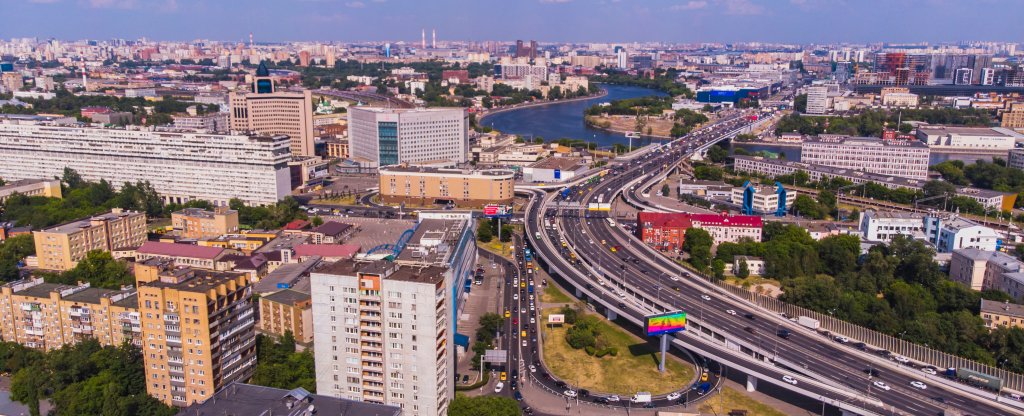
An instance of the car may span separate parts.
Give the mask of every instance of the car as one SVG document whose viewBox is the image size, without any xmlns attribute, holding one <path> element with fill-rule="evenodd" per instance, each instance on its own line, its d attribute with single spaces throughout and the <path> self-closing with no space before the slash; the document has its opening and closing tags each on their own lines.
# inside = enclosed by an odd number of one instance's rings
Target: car
<svg viewBox="0 0 1024 416">
<path fill-rule="evenodd" d="M 711 299 L 710 295 L 704 294 L 702 296 L 701 294 L 701 299 L 703 299 L 705 301 L 710 301 Z"/>
<path fill-rule="evenodd" d="M 920 369 L 923 372 L 930 375 L 937 375 L 937 372 L 935 368 L 929 367 L 924 367 Z"/>
<path fill-rule="evenodd" d="M 798 381 L 794 378 L 788 375 L 786 375 L 782 377 L 782 380 L 788 383 L 793 385 L 797 385 L 798 383 Z"/>
<path fill-rule="evenodd" d="M 513 300 L 518 300 L 519 298 L 518 293 L 514 293 L 513 296 Z"/>
<path fill-rule="evenodd" d="M 512 379 L 514 380 L 518 378 L 519 378 L 519 370 L 512 370 Z"/>
<path fill-rule="evenodd" d="M 842 343 L 848 343 L 850 339 L 844 336 L 837 336 L 833 339 L 836 341 Z"/>
<path fill-rule="evenodd" d="M 528 345 L 528 341 L 524 339 L 522 342 L 522 346 L 525 347 L 529 346 Z"/>
<path fill-rule="evenodd" d="M 583 389 L 579 389 L 577 392 L 580 397 L 589 397 L 590 395 L 590 394 L 589 390 Z"/>
<path fill-rule="evenodd" d="M 750 327 L 748 326 L 744 328 L 745 331 L 749 333 L 753 334 L 757 331 L 752 327 Z"/>
<path fill-rule="evenodd" d="M 610 402 L 615 403 L 613 402 L 618 402 L 621 400 L 619 396 L 617 395 L 611 395 L 613 396 L 608 396 L 606 399 Z"/>
<path fill-rule="evenodd" d="M 855 344 L 855 348 L 856 347 L 861 350 L 866 350 L 867 348 L 866 344 L 862 342 L 859 342 Z"/>
<path fill-rule="evenodd" d="M 531 324 L 535 324 L 536 322 L 535 317 L 531 316 L 530 318 L 530 322 Z M 530 309 L 533 310 L 533 308 Z"/>
<path fill-rule="evenodd" d="M 499 376 L 500 381 L 506 381 L 507 379 L 507 373 L 503 371 L 503 372 L 500 373 L 500 378 Z"/>
<path fill-rule="evenodd" d="M 523 399 L 523 397 L 520 391 L 515 391 L 514 396 L 515 400 L 520 401 L 524 400 Z"/>
<path fill-rule="evenodd" d="M 505 318 L 509 318 L 511 315 L 510 311 L 506 309 L 504 314 Z"/>
<path fill-rule="evenodd" d="M 910 362 L 909 358 L 903 356 L 897 355 L 893 355 L 891 358 L 896 361 L 902 364 L 907 364 Z"/>
<path fill-rule="evenodd" d="M 463 375 L 462 378 L 462 383 L 464 384 L 468 384 L 469 382 L 469 375 Z"/>
<path fill-rule="evenodd" d="M 780 338 L 788 339 L 790 335 L 791 334 L 789 330 L 785 329 L 781 329 L 777 331 L 777 336 L 782 337 Z"/>
<path fill-rule="evenodd" d="M 909 382 L 910 386 L 917 388 L 922 390 L 927 389 L 927 385 L 922 382 L 914 380 L 916 381 L 914 381 Z"/>
<path fill-rule="evenodd" d="M 677 276 L 673 275 L 670 275 L 669 278 L 673 281 L 678 281 L 680 280 Z"/>
<path fill-rule="evenodd" d="M 514 325 L 518 325 L 518 318 L 513 318 L 512 320 L 512 324 Z"/>
<path fill-rule="evenodd" d="M 880 373 L 877 369 L 871 368 L 869 368 L 862 371 L 872 377 L 880 377 Z"/>
<path fill-rule="evenodd" d="M 755 316 L 751 313 L 746 313 L 745 312 L 744 317 L 750 320 L 754 320 L 755 318 Z"/>
<path fill-rule="evenodd" d="M 564 381 L 560 381 L 560 380 L 554 383 L 556 387 L 561 388 L 563 389 L 567 387 L 567 385 Z M 550 375 L 546 373 L 544 375 L 550 378 Z"/>
<path fill-rule="evenodd" d="M 531 311 L 535 311 L 535 304 L 533 303 L 530 304 L 530 309 Z"/>
<path fill-rule="evenodd" d="M 504 386 L 504 383 L 500 382 L 496 384 L 494 390 L 495 393 L 499 393 L 503 390 Z"/>
<path fill-rule="evenodd" d="M 604 397 L 597 397 L 593 399 L 593 402 L 599 404 L 606 404 L 610 403 L 608 399 Z"/>
<path fill-rule="evenodd" d="M 670 401 L 679 399 L 682 395 L 681 393 L 677 392 L 671 392 L 673 393 L 669 393 L 666 397 L 666 400 L 670 400 Z"/>
<path fill-rule="evenodd" d="M 564 391 L 563 394 L 568 397 L 577 397 L 577 395 L 578 395 L 576 391 L 569 389 L 568 389 Z"/>
<path fill-rule="evenodd" d="M 727 314 L 735 316 L 737 314 L 735 310 L 729 309 L 730 310 L 726 310 L 726 312 Z"/>
<path fill-rule="evenodd" d="M 526 407 L 523 409 L 523 413 L 528 415 L 532 415 L 533 413 L 533 409 L 530 407 Z"/>
<path fill-rule="evenodd" d="M 531 373 L 536 373 L 537 369 L 538 368 L 534 365 L 532 364 L 528 366 Z"/>
<path fill-rule="evenodd" d="M 887 391 L 891 390 L 891 387 L 885 383 L 881 381 L 876 381 L 872 384 L 876 387 L 883 390 Z"/>
</svg>

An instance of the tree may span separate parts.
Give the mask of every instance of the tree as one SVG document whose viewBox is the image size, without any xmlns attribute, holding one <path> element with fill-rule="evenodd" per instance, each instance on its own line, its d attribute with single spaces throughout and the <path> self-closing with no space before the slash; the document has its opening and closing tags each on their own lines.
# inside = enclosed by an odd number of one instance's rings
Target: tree
<svg viewBox="0 0 1024 416">
<path fill-rule="evenodd" d="M 480 221 L 477 232 L 477 240 L 481 242 L 488 243 L 492 240 L 493 236 L 492 228 L 489 220 Z"/>
<path fill-rule="evenodd" d="M 0 243 L 0 281 L 5 282 L 19 280 L 20 276 L 18 265 L 21 260 L 26 257 L 35 254 L 35 248 L 33 236 L 30 234 L 12 236 Z"/>
<path fill-rule="evenodd" d="M 824 214 L 818 202 L 806 194 L 798 194 L 793 203 L 792 210 L 797 215 L 815 219 L 820 219 L 824 218 Z"/>
<path fill-rule="evenodd" d="M 926 182 L 922 188 L 925 197 L 932 197 L 945 195 L 946 196 L 952 196 L 957 194 L 957 187 L 948 182 L 939 180 L 932 180 L 927 182 Z"/>
<path fill-rule="evenodd" d="M 802 113 L 806 113 L 807 109 L 807 94 L 801 94 L 794 97 L 794 108 L 797 112 Z"/>
<path fill-rule="evenodd" d="M 907 123 L 900 123 L 898 127 L 899 131 L 904 134 L 908 134 L 913 130 L 913 126 L 911 124 Z"/>
<path fill-rule="evenodd" d="M 75 170 L 68 167 L 65 167 L 61 178 L 61 182 L 65 184 L 69 189 L 74 189 L 80 187 L 84 182 L 80 175 Z"/>
<path fill-rule="evenodd" d="M 11 381 L 11 399 L 18 401 L 27 405 L 32 416 L 40 416 L 39 401 L 45 398 L 44 389 L 46 382 L 45 370 L 39 365 L 20 369 L 14 375 Z"/>
<path fill-rule="evenodd" d="M 750 276 L 750 271 L 749 266 L 746 260 L 739 261 L 739 266 L 737 271 L 736 276 L 741 279 L 745 279 Z"/>
<path fill-rule="evenodd" d="M 452 401 L 448 409 L 448 416 L 521 416 L 521 411 L 518 402 L 510 398 L 498 396 L 483 396 L 469 397 L 459 393 Z"/>
<path fill-rule="evenodd" d="M 111 289 L 116 289 L 133 284 L 134 279 L 130 270 L 126 263 L 114 259 L 109 252 L 95 250 L 87 253 L 85 257 L 73 268 L 62 273 L 48 276 L 45 280 L 52 283 L 59 283 L 73 285 L 79 282 L 88 282 L 93 287 Z"/>
<path fill-rule="evenodd" d="M 857 259 L 860 253 L 860 242 L 858 237 L 849 235 L 837 235 L 825 238 L 818 242 L 818 253 L 820 260 L 821 271 L 833 276 L 837 276 L 844 273 L 853 272 L 857 265 Z"/>
<path fill-rule="evenodd" d="M 501 226 L 500 241 L 503 242 L 509 242 L 512 240 L 512 236 L 514 232 L 514 227 L 509 224 L 505 224 Z"/>
<path fill-rule="evenodd" d="M 318 215 L 315 215 L 310 221 L 312 226 L 314 227 L 318 227 L 324 223 L 324 222 L 323 218 Z"/>
<path fill-rule="evenodd" d="M 662 196 L 666 197 L 670 195 L 671 190 L 670 186 L 666 183 L 662 185 L 661 192 L 660 192 Z"/>
<path fill-rule="evenodd" d="M 707 155 L 709 160 L 714 163 L 722 163 L 727 159 L 728 155 L 728 151 L 721 147 L 716 144 L 708 148 Z"/>
<path fill-rule="evenodd" d="M 296 351 L 294 335 L 287 330 L 278 341 L 269 336 L 263 335 L 257 335 L 257 367 L 251 381 L 252 384 L 287 389 L 302 387 L 312 392 L 316 391 L 314 360 L 310 348 L 300 352 Z"/>
<path fill-rule="evenodd" d="M 726 265 L 724 261 L 716 258 L 712 262 L 712 270 L 714 277 L 718 280 L 723 280 L 725 276 L 725 267 Z"/>
<path fill-rule="evenodd" d="M 713 244 L 713 239 L 707 231 L 699 228 L 690 228 L 685 231 L 683 249 L 690 256 L 689 260 L 692 265 L 699 270 L 704 270 L 710 265 L 711 253 L 711 248 Z"/>
</svg>

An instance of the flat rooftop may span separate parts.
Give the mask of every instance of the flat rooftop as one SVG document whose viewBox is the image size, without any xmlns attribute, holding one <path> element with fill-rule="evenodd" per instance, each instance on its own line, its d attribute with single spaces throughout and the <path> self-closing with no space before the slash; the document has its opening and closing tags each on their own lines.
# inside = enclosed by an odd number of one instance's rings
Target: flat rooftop
<svg viewBox="0 0 1024 416">
<path fill-rule="evenodd" d="M 804 143 L 813 144 L 817 143 L 830 144 L 841 144 L 865 146 L 904 147 L 928 148 L 927 144 L 917 140 L 884 140 L 880 138 L 836 135 L 820 135 L 805 140 Z"/>
<path fill-rule="evenodd" d="M 402 173 L 422 173 L 445 174 L 469 176 L 471 175 L 492 176 L 510 176 L 514 174 L 513 170 L 501 169 L 481 169 L 477 170 L 465 169 L 442 168 L 418 165 L 392 165 L 379 168 L 382 174 L 391 172 Z"/>
<path fill-rule="evenodd" d="M 536 162 L 529 166 L 530 168 L 545 169 L 572 170 L 578 169 L 583 166 L 584 166 L 582 158 L 568 157 L 550 157 Z"/>
<path fill-rule="evenodd" d="M 366 262 L 351 260 L 343 260 L 329 265 L 318 271 L 318 273 L 346 276 L 355 276 L 360 273 L 365 274 L 375 274 L 384 275 L 386 280 L 415 282 L 435 284 L 443 280 L 447 268 L 436 266 L 419 266 L 402 265 L 386 260 L 379 260 Z"/>
<path fill-rule="evenodd" d="M 1011 137 L 1011 135 L 1000 131 L 998 129 L 987 127 L 974 127 L 952 126 L 922 126 L 918 128 L 918 130 L 927 134 L 943 134 L 966 135 L 983 135 L 988 136 Z"/>
<path fill-rule="evenodd" d="M 990 313 L 1018 317 L 1024 317 L 1024 305 L 1006 302 L 1000 302 L 983 299 L 981 300 L 980 311 L 982 313 Z"/>
<path fill-rule="evenodd" d="M 465 224 L 465 220 L 453 220 L 426 218 L 421 220 L 405 247 L 399 254 L 396 260 L 400 262 L 408 262 L 437 264 L 445 261 L 450 253 L 455 249 Z"/>
<path fill-rule="evenodd" d="M 399 407 L 377 404 L 313 394 L 301 388 L 287 390 L 235 382 L 224 387 L 204 402 L 195 404 L 182 409 L 177 415 L 182 416 L 208 415 L 227 416 L 292 415 L 303 414 L 310 409 L 315 409 L 317 415 L 400 416 L 402 412 Z"/>
<path fill-rule="evenodd" d="M 182 280 L 174 281 L 167 281 L 161 280 L 169 274 L 163 273 L 159 274 L 162 279 L 143 284 L 143 286 L 166 288 L 175 288 L 182 291 L 204 293 L 225 283 L 245 274 L 245 273 L 211 271 L 201 269 L 181 268 L 173 270 L 170 275 L 183 278 Z M 190 272 L 195 273 L 190 277 L 186 277 Z"/>
<path fill-rule="evenodd" d="M 107 221 L 127 217 L 133 215 L 141 215 L 140 213 L 133 211 L 125 211 L 120 213 L 115 213 L 111 212 L 98 215 L 89 218 L 81 219 L 44 229 L 42 232 L 58 234 L 69 234 L 87 228 L 91 227 L 91 221 L 96 220 L 102 220 Z"/>
<path fill-rule="evenodd" d="M 224 215 L 228 214 L 237 213 L 237 210 L 226 210 L 225 212 L 219 213 L 214 211 L 197 208 L 185 208 L 175 212 L 173 214 L 199 218 L 212 219 L 217 215 Z"/>
</svg>

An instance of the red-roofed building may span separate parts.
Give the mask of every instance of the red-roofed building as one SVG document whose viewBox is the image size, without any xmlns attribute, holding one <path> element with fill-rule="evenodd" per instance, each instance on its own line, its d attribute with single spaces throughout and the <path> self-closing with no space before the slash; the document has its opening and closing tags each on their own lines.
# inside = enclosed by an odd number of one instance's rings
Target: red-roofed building
<svg viewBox="0 0 1024 416">
<path fill-rule="evenodd" d="M 341 260 L 352 259 L 361 249 L 360 245 L 350 244 L 301 244 L 293 247 L 294 253 L 293 258 L 301 262 L 312 256 L 317 256 L 322 257 L 325 261 L 332 262 Z"/>
<path fill-rule="evenodd" d="M 683 243 L 686 230 L 692 227 L 704 229 L 710 234 L 716 244 L 724 242 L 736 242 L 745 237 L 760 242 L 763 224 L 760 216 L 716 214 L 664 213 L 641 212 L 638 216 L 638 224 L 636 230 L 637 236 L 647 244 L 660 250 L 680 251 Z"/>
<path fill-rule="evenodd" d="M 283 228 L 284 232 L 293 231 L 300 231 L 305 229 L 310 226 L 310 222 L 305 220 L 297 219 L 286 224 Z"/>
<path fill-rule="evenodd" d="M 216 247 L 211 247 L 186 244 L 148 241 L 134 251 L 136 262 L 141 262 L 151 259 L 168 259 L 173 261 L 176 266 L 190 266 L 196 268 L 212 270 L 231 270 L 235 262 L 222 261 L 223 257 L 230 254 L 243 254 L 239 251 Z"/>
</svg>

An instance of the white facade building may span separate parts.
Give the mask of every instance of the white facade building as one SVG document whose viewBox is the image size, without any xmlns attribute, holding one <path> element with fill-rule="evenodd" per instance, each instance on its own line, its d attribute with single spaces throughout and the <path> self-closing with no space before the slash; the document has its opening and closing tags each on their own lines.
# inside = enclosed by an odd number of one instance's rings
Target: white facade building
<svg viewBox="0 0 1024 416">
<path fill-rule="evenodd" d="M 349 132 L 350 153 L 353 159 L 367 160 L 379 166 L 392 165 L 403 163 L 438 163 L 452 165 L 466 162 L 469 149 L 467 136 L 468 128 L 468 118 L 464 110 L 459 108 L 399 109 L 394 108 L 352 107 L 349 111 Z"/>
<path fill-rule="evenodd" d="M 316 377 L 318 394 L 401 407 L 403 414 L 413 416 L 446 416 L 450 399 L 454 397 L 454 330 L 451 326 L 450 294 L 444 268 L 432 266 L 423 268 L 407 266 L 384 260 L 371 262 L 340 261 L 311 274 L 311 289 Z"/>
<path fill-rule="evenodd" d="M 923 239 L 924 215 L 897 211 L 883 211 L 867 210 L 860 213 L 859 224 L 859 229 L 864 239 L 868 241 L 889 243 L 897 236 L 904 236 L 917 239 Z"/>
<path fill-rule="evenodd" d="M 926 180 L 929 163 L 930 150 L 927 145 L 919 141 L 909 140 L 883 140 L 878 138 L 831 135 L 821 135 L 816 138 L 804 141 L 801 146 L 801 162 L 804 163 L 856 170 L 885 175 Z"/>
<path fill-rule="evenodd" d="M 1000 236 L 996 231 L 988 227 L 983 226 L 964 218 L 956 216 L 926 216 L 924 220 L 924 226 L 923 230 L 927 239 L 939 253 L 946 253 L 965 248 L 974 248 L 985 251 L 998 251 Z"/>
<path fill-rule="evenodd" d="M 1008 129 L 983 127 L 957 127 L 935 126 L 923 126 L 918 128 L 916 135 L 918 139 L 932 147 L 936 147 L 966 149 L 1009 150 L 1014 148 L 1018 137 L 1024 137 Z"/>
<path fill-rule="evenodd" d="M 807 88 L 807 95 L 806 114 L 825 114 L 828 110 L 828 87 L 823 85 L 816 86 L 811 86 Z"/>
<path fill-rule="evenodd" d="M 20 119 L 0 119 L 0 154 L 5 155 L 0 167 L 0 177 L 9 180 L 60 177 L 65 167 L 76 170 L 86 181 L 108 180 L 116 189 L 127 182 L 148 181 L 166 201 L 179 202 L 206 200 L 216 205 L 226 205 L 231 198 L 238 198 L 249 204 L 273 204 L 291 191 L 287 164 L 289 157 L 289 140 L 287 136 L 262 137 L 258 136 L 210 134 L 182 130 L 160 131 L 142 128 L 122 129 L 60 125 L 25 117 Z"/>
</svg>

